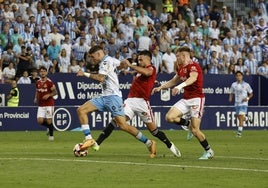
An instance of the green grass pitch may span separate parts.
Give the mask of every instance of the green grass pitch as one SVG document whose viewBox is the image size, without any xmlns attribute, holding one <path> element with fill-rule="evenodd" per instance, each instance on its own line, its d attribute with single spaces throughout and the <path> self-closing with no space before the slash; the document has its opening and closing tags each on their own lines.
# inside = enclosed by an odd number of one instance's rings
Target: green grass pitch
<svg viewBox="0 0 268 188">
<path fill-rule="evenodd" d="M 235 131 L 208 130 L 204 131 L 210 144 L 215 152 L 215 156 L 212 160 L 202 161 L 197 159 L 202 155 L 203 150 L 195 138 L 190 141 L 186 141 L 186 132 L 181 130 L 172 131 L 168 130 L 164 131 L 180 150 L 182 154 L 181 158 L 174 157 L 164 144 L 154 138 L 148 131 L 141 131 L 148 136 L 148 138 L 157 140 L 157 159 L 150 159 L 148 150 L 144 145 L 131 136 L 121 131 L 116 130 L 102 145 L 99 151 L 89 150 L 88 157 L 74 157 L 72 149 L 75 144 L 81 142 L 84 138 L 82 132 L 55 132 L 55 142 L 49 142 L 44 131 L 14 132 L 0 132 L 0 187 L 5 188 L 73 188 L 87 187 L 94 188 L 98 187 L 103 188 L 192 188 L 263 188 L 268 187 L 268 134 L 267 130 L 257 131 L 244 130 L 242 138 L 235 138 Z M 92 130 L 92 133 L 95 139 L 101 131 Z"/>
</svg>

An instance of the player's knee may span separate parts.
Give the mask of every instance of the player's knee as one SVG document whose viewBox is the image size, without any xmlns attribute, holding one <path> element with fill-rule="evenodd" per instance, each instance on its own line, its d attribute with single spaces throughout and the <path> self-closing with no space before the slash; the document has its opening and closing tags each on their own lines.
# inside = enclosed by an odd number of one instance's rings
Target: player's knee
<svg viewBox="0 0 268 188">
<path fill-rule="evenodd" d="M 37 121 L 38 124 L 43 125 L 46 123 L 43 118 L 38 118 Z"/>
<path fill-rule="evenodd" d="M 83 110 L 80 106 L 78 109 L 77 107 L 77 112 L 78 116 L 82 114 L 83 112 Z"/>
<path fill-rule="evenodd" d="M 165 117 L 165 119 L 166 121 L 171 123 L 175 121 L 175 119 L 172 115 L 172 114 L 167 113 Z"/>
</svg>

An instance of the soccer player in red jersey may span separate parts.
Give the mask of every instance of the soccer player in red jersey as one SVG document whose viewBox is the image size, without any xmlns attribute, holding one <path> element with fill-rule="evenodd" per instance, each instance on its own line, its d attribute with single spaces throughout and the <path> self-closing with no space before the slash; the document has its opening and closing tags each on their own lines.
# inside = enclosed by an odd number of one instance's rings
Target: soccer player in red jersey
<svg viewBox="0 0 268 188">
<path fill-rule="evenodd" d="M 40 78 L 36 83 L 36 92 L 34 100 L 34 103 L 38 104 L 37 118 L 37 122 L 41 125 L 42 125 L 48 128 L 49 141 L 53 141 L 54 140 L 52 119 L 54 111 L 54 101 L 53 96 L 57 95 L 57 92 L 54 83 L 47 77 L 48 73 L 46 68 L 42 65 L 39 70 Z"/>
<path fill-rule="evenodd" d="M 191 116 L 189 128 L 192 133 L 198 140 L 206 152 L 198 159 L 209 159 L 214 157 L 214 153 L 207 141 L 205 135 L 200 129 L 201 119 L 203 114 L 203 110 L 205 102 L 205 97 L 203 91 L 203 77 L 202 70 L 198 63 L 192 61 L 190 54 L 190 47 L 184 46 L 176 50 L 177 62 L 178 66 L 176 75 L 170 80 L 164 84 L 160 86 L 153 89 L 152 93 L 158 92 L 162 89 L 170 88 L 176 85 L 177 86 L 172 89 L 172 95 L 174 96 L 180 93 L 180 91 L 184 88 L 183 98 L 173 105 L 167 113 L 166 116 L 166 120 L 171 123 L 175 123 L 179 125 L 188 125 L 188 122 L 181 116 L 189 114 Z M 180 82 L 181 82 L 178 86 L 177 84 Z"/>
<path fill-rule="evenodd" d="M 151 63 L 152 56 L 150 52 L 146 50 L 139 52 L 138 59 L 139 65 L 132 65 L 128 60 L 124 60 L 127 66 L 133 69 L 137 73 L 133 81 L 129 92 L 128 97 L 124 102 L 124 109 L 125 115 L 127 120 L 131 120 L 135 115 L 139 116 L 153 136 L 157 137 L 160 140 L 166 145 L 175 156 L 179 157 L 181 156 L 180 151 L 176 147 L 167 137 L 164 132 L 158 129 L 155 123 L 153 113 L 149 101 L 151 94 L 152 89 L 153 89 L 156 78 L 156 69 Z M 96 141 L 96 143 L 93 147 L 93 149 L 98 150 L 100 145 L 111 133 L 116 125 L 113 120 L 103 131 L 100 135 Z"/>
</svg>

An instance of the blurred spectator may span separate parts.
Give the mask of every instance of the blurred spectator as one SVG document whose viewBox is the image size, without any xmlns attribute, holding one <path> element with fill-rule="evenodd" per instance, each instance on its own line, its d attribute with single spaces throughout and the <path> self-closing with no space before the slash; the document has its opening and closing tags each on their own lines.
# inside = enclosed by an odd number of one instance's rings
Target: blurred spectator
<svg viewBox="0 0 268 188">
<path fill-rule="evenodd" d="M 242 56 L 242 55 L 240 51 L 239 50 L 237 45 L 233 45 L 235 46 L 232 46 L 232 57 L 235 63 L 236 62 L 237 62 L 238 59 L 243 57 Z"/>
<path fill-rule="evenodd" d="M 206 15 L 208 14 L 208 5 L 204 2 L 202 1 L 204 0 L 197 0 L 197 3 L 194 8 L 194 13 L 196 17 L 196 18 L 200 18 L 202 20 L 205 16 Z"/>
<path fill-rule="evenodd" d="M 180 30 L 177 26 L 177 24 L 174 20 L 171 24 L 171 27 L 168 31 L 170 36 L 172 40 L 172 44 L 174 44 L 174 40 L 176 36 L 178 36 Z"/>
<path fill-rule="evenodd" d="M 228 67 L 227 74 L 235 74 L 235 64 L 234 63 L 230 63 L 230 65 Z"/>
<path fill-rule="evenodd" d="M 211 52 L 212 51 L 216 51 L 217 58 L 220 58 L 221 56 L 221 51 L 222 53 L 221 47 L 222 46 L 218 45 L 218 39 L 214 39 L 213 38 L 212 43 L 210 47 Z"/>
<path fill-rule="evenodd" d="M 221 25 L 219 29 L 220 31 L 219 38 L 222 40 L 226 37 L 228 32 L 230 32 L 230 30 L 226 23 L 226 20 L 222 20 L 221 23 Z"/>
<path fill-rule="evenodd" d="M 265 77 L 268 78 L 268 60 L 264 60 L 261 65 L 262 66 L 258 67 L 257 74 Z"/>
<path fill-rule="evenodd" d="M 11 35 L 10 42 L 12 46 L 19 44 L 18 43 L 18 39 L 23 37 L 19 34 L 18 29 L 18 27 L 14 27 L 13 34 Z"/>
<path fill-rule="evenodd" d="M 221 57 L 218 57 L 221 59 L 223 55 L 226 55 L 227 56 L 227 60 L 230 61 L 230 60 L 233 55 L 232 49 L 230 48 L 228 44 L 224 44 L 223 47 L 222 51 L 221 52 Z"/>
<path fill-rule="evenodd" d="M 159 19 L 161 23 L 164 23 L 168 21 L 168 16 L 169 14 L 167 10 L 167 7 L 163 7 L 163 9 L 161 10 L 163 10 L 160 14 Z"/>
<path fill-rule="evenodd" d="M 72 54 L 71 58 L 73 58 L 78 61 L 80 61 L 84 59 L 86 53 L 89 51 L 90 47 L 86 44 L 85 43 L 85 38 L 82 37 L 82 39 L 81 37 L 79 43 L 75 43 L 72 47 Z"/>
<path fill-rule="evenodd" d="M 25 26 L 25 29 L 23 33 L 21 34 L 24 42 L 26 45 L 27 46 L 29 46 L 30 45 L 32 40 L 34 37 L 33 33 L 30 31 L 30 27 L 27 23 Z"/>
<path fill-rule="evenodd" d="M 212 51 L 212 53 L 209 65 L 208 66 L 208 73 L 211 74 L 219 74 L 219 72 L 222 67 L 222 64 L 221 66 L 219 58 L 217 58 L 217 53 L 216 51 Z"/>
<path fill-rule="evenodd" d="M 51 43 L 48 47 L 47 49 L 47 53 L 49 57 L 50 60 L 54 60 L 54 59 L 58 60 L 59 54 L 60 56 L 61 49 L 60 45 L 57 45 L 56 40 L 52 39 Z"/>
<path fill-rule="evenodd" d="M 17 60 L 16 65 L 17 63 L 16 78 L 17 79 L 19 79 L 22 75 L 25 70 L 29 70 L 31 65 L 31 58 L 27 52 L 26 47 L 24 46 L 21 47 L 21 52 L 18 56 L 16 60 Z"/>
<path fill-rule="evenodd" d="M 40 32 L 42 28 L 43 29 L 44 29 L 46 34 L 49 34 L 51 31 L 51 27 L 47 20 L 47 17 L 46 16 L 42 16 L 41 19 L 41 21 L 39 25 L 38 24 L 39 30 Z M 55 25 L 59 26 L 56 24 L 55 24 Z"/>
<path fill-rule="evenodd" d="M 149 50 L 150 46 L 152 43 L 152 42 L 148 35 L 148 32 L 145 32 L 144 35 L 140 36 L 138 39 L 137 51 L 139 52 L 140 51 Z"/>
<path fill-rule="evenodd" d="M 162 57 L 159 52 L 159 47 L 155 47 L 152 52 L 152 64 L 155 66 L 157 75 L 159 72 L 163 72 L 161 71 L 162 65 Z"/>
<path fill-rule="evenodd" d="M 49 33 L 48 36 L 49 36 L 51 40 L 55 40 L 56 44 L 57 45 L 61 45 L 61 41 L 64 40 L 64 36 L 62 34 L 58 33 L 58 29 L 57 26 L 53 26 L 52 31 L 52 33 Z"/>
<path fill-rule="evenodd" d="M 47 53 L 43 55 L 43 59 L 41 59 L 38 69 L 43 66 L 44 67 L 46 67 L 48 72 L 49 72 L 49 68 L 52 66 L 53 68 L 53 64 L 51 59 L 50 59 L 48 54 Z"/>
<path fill-rule="evenodd" d="M 197 26 L 195 25 L 197 24 L 192 23 L 190 26 L 190 31 L 189 36 L 191 41 L 194 41 L 195 38 L 202 39 L 204 39 L 202 37 L 202 33 L 199 31 Z"/>
<path fill-rule="evenodd" d="M 217 26 L 218 23 L 214 20 L 211 22 L 211 27 L 209 27 L 209 35 L 211 40 L 215 39 L 219 39 L 220 31 L 218 27 Z"/>
<path fill-rule="evenodd" d="M 7 21 L 3 24 L 2 29 L 0 33 L 0 36 L 1 44 L 4 50 L 5 48 L 6 50 L 6 46 L 7 47 L 9 43 L 8 39 L 10 38 L 10 34 L 9 32 L 11 23 L 10 25 L 9 21 Z"/>
<path fill-rule="evenodd" d="M 1 56 L 0 62 L 0 66 L 2 69 L 3 70 L 4 68 L 9 66 L 10 62 L 15 62 L 15 55 L 13 51 L 12 52 L 12 47 L 10 46 L 8 46 L 6 51 L 3 52 Z"/>
<path fill-rule="evenodd" d="M 183 20 L 183 17 L 181 13 L 179 13 L 177 17 L 174 21 L 178 22 L 177 23 L 177 27 L 178 27 L 180 31 L 187 31 L 188 29 L 188 24 L 185 20 L 184 18 Z"/>
<path fill-rule="evenodd" d="M 245 75 L 246 75 L 250 74 L 248 72 L 248 67 L 244 65 L 244 60 L 242 58 L 238 58 L 240 59 L 237 59 L 237 63 L 235 65 L 235 72 L 240 71 Z"/>
<path fill-rule="evenodd" d="M 204 41 L 209 39 L 209 29 L 208 25 L 206 21 L 202 21 L 201 23 L 201 27 L 198 28 L 199 33 L 203 34 L 202 35 L 203 42 Z"/>
<path fill-rule="evenodd" d="M 169 73 L 167 74 L 173 73 L 176 71 L 174 70 L 175 64 L 174 64 L 176 61 L 176 55 L 172 52 L 170 47 L 168 47 L 166 53 L 163 54 L 162 59 L 162 69 L 160 69 L 164 72 Z"/>
<path fill-rule="evenodd" d="M 41 49 L 40 45 L 38 44 L 38 40 L 37 38 L 33 38 L 31 45 L 29 46 L 31 49 L 33 54 L 34 60 L 35 61 L 40 59 Z M 35 68 L 37 67 L 35 66 L 34 66 Z"/>
<path fill-rule="evenodd" d="M 111 17 L 109 12 L 111 11 L 107 11 L 110 9 L 106 10 L 105 8 L 105 11 L 103 13 L 103 22 L 107 29 L 107 31 L 108 33 L 106 34 L 110 34 L 111 31 L 113 26 L 114 26 L 113 20 L 112 17 Z M 132 25 L 132 22 L 131 23 Z"/>
<path fill-rule="evenodd" d="M 225 53 L 222 57 L 221 61 L 220 59 L 221 62 L 220 63 L 222 66 L 220 70 L 220 74 L 227 74 L 229 65 L 230 65 L 230 61 L 229 61 L 227 56 Z"/>
<path fill-rule="evenodd" d="M 84 72 L 86 72 L 86 68 L 84 60 L 80 60 L 82 61 L 79 61 L 79 64 L 78 62 L 80 69 L 78 69 Z"/>
<path fill-rule="evenodd" d="M 250 76 L 251 75 L 257 74 L 258 63 L 256 59 L 254 57 L 253 53 L 249 52 L 251 53 L 248 53 L 247 58 L 244 62 L 244 63 L 248 68 Z"/>
<path fill-rule="evenodd" d="M 70 62 L 70 56 L 67 56 L 66 48 L 65 50 L 64 47 L 61 51 L 59 58 L 59 72 L 63 73 L 67 73 L 69 72 Z"/>
<path fill-rule="evenodd" d="M 118 30 L 124 33 L 124 38 L 125 36 L 124 40 L 127 42 L 131 41 L 133 40 L 134 30 L 134 26 L 132 26 L 128 15 L 124 15 L 123 20 L 122 22 L 118 24 Z M 143 30 L 145 31 L 147 26 L 147 24 Z M 139 25 L 135 26 L 138 27 L 138 26 Z"/>
<path fill-rule="evenodd" d="M 246 40 L 245 35 L 244 37 L 243 33 L 241 29 L 238 29 L 237 32 L 237 34 L 235 38 L 235 43 L 238 48 L 237 49 L 237 50 L 242 51 L 242 50 L 244 47 Z"/>
<path fill-rule="evenodd" d="M 204 49 L 203 49 L 201 54 L 202 58 L 202 61 L 201 59 L 200 64 L 204 74 L 207 74 L 208 72 L 208 66 L 210 61 L 211 55 L 210 43 L 207 39 L 207 41 L 205 41 L 204 45 Z"/>
<path fill-rule="evenodd" d="M 209 14 L 210 20 L 214 21 L 213 20 L 217 22 L 215 23 L 220 23 L 221 19 L 221 13 L 220 13 L 217 5 L 214 5 L 212 10 Z"/>
<path fill-rule="evenodd" d="M 6 66 L 3 70 L 2 75 L 2 80 L 4 77 L 4 82 L 7 83 L 11 83 L 12 80 L 15 80 L 15 77 L 16 71 L 14 67 L 14 62 L 10 62 L 7 68 Z"/>
<path fill-rule="evenodd" d="M 256 38 L 253 42 L 253 44 L 251 48 L 252 52 L 253 52 L 253 56 L 254 56 L 258 63 L 258 66 L 260 66 L 263 60 L 263 55 L 262 57 L 263 53 L 263 50 L 261 44 L 259 44 L 259 42 Z"/>
<path fill-rule="evenodd" d="M 71 60 L 70 71 L 69 72 L 73 73 L 77 73 L 80 69 L 80 67 L 77 61 L 78 60 L 73 59 Z"/>
<path fill-rule="evenodd" d="M 227 32 L 226 36 L 223 40 L 222 39 L 223 45 L 227 45 L 231 48 L 234 44 L 235 46 L 235 39 L 232 35 L 231 31 L 229 31 L 230 32 Z"/>
<path fill-rule="evenodd" d="M 29 77 L 31 81 L 31 83 L 34 83 L 41 78 L 39 76 L 38 74 L 38 70 L 36 69 L 32 69 L 31 74 Z"/>
<path fill-rule="evenodd" d="M 170 46 L 172 41 L 171 37 L 167 31 L 167 27 L 165 26 L 163 26 L 161 30 L 160 39 L 159 37 L 159 42 L 160 52 L 165 53 Z"/>
<path fill-rule="evenodd" d="M 231 27 L 232 23 L 232 17 L 230 13 L 228 11 L 226 6 L 223 6 L 222 8 L 221 17 L 221 21 L 225 20 L 226 25 L 229 29 Z"/>
<path fill-rule="evenodd" d="M 19 79 L 17 83 L 20 84 L 31 84 L 31 79 L 27 76 L 29 76 L 28 71 L 24 70 L 26 71 L 23 71 L 23 74 Z"/>
<path fill-rule="evenodd" d="M 3 15 L 3 19 L 7 22 L 13 22 L 15 19 L 14 13 L 13 12 L 9 4 L 10 3 L 5 3 L 4 6 Z"/>
<path fill-rule="evenodd" d="M 18 8 L 21 15 L 25 14 L 27 11 L 27 9 L 29 6 L 28 0 L 26 3 L 26 0 L 20 0 L 18 3 Z"/>
</svg>

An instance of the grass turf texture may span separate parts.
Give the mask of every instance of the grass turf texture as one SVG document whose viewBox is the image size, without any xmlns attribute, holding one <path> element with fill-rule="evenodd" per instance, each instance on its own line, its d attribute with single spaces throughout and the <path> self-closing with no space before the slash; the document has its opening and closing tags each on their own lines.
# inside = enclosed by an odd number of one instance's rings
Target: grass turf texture
<svg viewBox="0 0 268 188">
<path fill-rule="evenodd" d="M 71 188 L 86 187 L 121 188 L 130 187 L 148 188 L 152 187 L 156 188 L 161 187 L 173 188 L 174 187 L 191 188 L 195 187 L 202 188 L 212 187 L 245 188 L 259 187 L 261 188 L 268 187 L 268 138 L 267 131 L 244 131 L 242 138 L 235 138 L 235 131 L 204 131 L 210 143 L 216 154 L 214 159 L 206 161 L 201 161 L 197 159 L 202 155 L 203 151 L 200 145 L 194 137 L 191 141 L 186 141 L 186 131 L 166 131 L 165 132 L 170 139 L 178 146 L 182 153 L 182 158 L 175 158 L 170 151 L 166 148 L 164 144 L 157 140 L 157 158 L 153 159 L 149 159 L 149 152 L 145 146 L 129 135 L 121 131 L 114 131 L 111 137 L 102 144 L 98 152 L 89 149 L 88 157 L 74 157 L 72 151 L 73 146 L 83 140 L 83 132 L 55 132 L 55 142 L 49 142 L 44 132 L 0 132 L 1 143 L 0 162 L 0 185 L 4 188 L 34 188 L 38 187 L 43 188 Z M 101 131 L 93 131 L 94 138 L 96 138 Z M 149 138 L 153 138 L 148 131 L 143 131 Z"/>
</svg>

